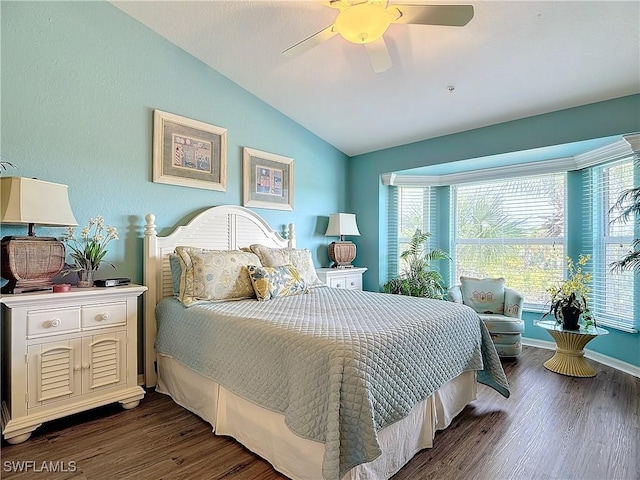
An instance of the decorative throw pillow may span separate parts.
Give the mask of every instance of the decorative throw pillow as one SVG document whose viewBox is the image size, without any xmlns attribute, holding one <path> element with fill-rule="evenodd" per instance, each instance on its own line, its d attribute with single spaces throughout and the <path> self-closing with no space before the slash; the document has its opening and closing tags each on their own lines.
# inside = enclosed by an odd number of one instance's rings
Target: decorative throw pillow
<svg viewBox="0 0 640 480">
<path fill-rule="evenodd" d="M 488 278 L 480 279 L 460 276 L 463 303 L 469 306 L 479 313 L 484 313 L 503 314 L 504 308 L 505 286 L 504 288 L 505 278 Z"/>
<path fill-rule="evenodd" d="M 308 288 L 296 269 L 293 265 L 286 265 L 274 267 L 263 267 L 255 265 L 249 265 L 247 268 L 258 301 L 264 301 L 280 297 L 296 295 L 310 292 Z"/>
<path fill-rule="evenodd" d="M 258 244 L 254 244 L 250 246 L 251 251 L 258 256 L 262 265 L 272 267 L 287 265 L 293 265 L 307 286 L 311 288 L 325 284 L 317 277 L 310 250 L 305 249 L 273 248 Z"/>
<path fill-rule="evenodd" d="M 504 315 L 506 316 L 516 318 L 521 318 L 521 315 L 523 306 L 524 298 L 518 293 L 515 290 L 505 287 L 505 292 Z"/>
<path fill-rule="evenodd" d="M 180 259 L 182 270 L 179 299 L 186 307 L 202 301 L 216 301 L 235 300 L 254 297 L 253 285 L 246 269 L 245 265 L 259 265 L 260 261 L 255 254 L 239 251 L 209 250 L 192 247 L 176 247 L 176 253 Z"/>
</svg>

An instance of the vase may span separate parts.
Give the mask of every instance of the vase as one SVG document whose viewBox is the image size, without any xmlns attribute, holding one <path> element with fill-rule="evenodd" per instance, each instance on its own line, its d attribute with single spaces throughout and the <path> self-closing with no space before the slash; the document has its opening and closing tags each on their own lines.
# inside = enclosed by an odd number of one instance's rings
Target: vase
<svg viewBox="0 0 640 480">
<path fill-rule="evenodd" d="M 562 327 L 566 330 L 579 330 L 580 327 L 578 323 L 581 314 L 580 310 L 574 307 L 564 307 L 561 309 L 562 313 Z"/>
<path fill-rule="evenodd" d="M 88 288 L 93 287 L 94 281 L 94 270 L 79 270 L 77 273 L 78 280 L 77 285 L 78 288 Z"/>
</svg>

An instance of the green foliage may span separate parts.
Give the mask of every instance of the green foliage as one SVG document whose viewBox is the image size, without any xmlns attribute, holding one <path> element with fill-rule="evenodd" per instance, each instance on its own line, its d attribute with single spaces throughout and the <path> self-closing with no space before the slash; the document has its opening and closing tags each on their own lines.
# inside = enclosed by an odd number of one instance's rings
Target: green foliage
<svg viewBox="0 0 640 480">
<path fill-rule="evenodd" d="M 408 249 L 401 254 L 401 258 L 406 262 L 406 266 L 401 275 L 389 280 L 383 287 L 383 292 L 418 297 L 424 297 L 438 299 L 443 299 L 446 292 L 446 286 L 443 278 L 439 272 L 431 268 L 431 262 L 450 258 L 447 253 L 439 249 L 427 250 L 426 245 L 430 236 L 428 232 L 423 233 L 418 227 L 412 237 Z"/>
</svg>

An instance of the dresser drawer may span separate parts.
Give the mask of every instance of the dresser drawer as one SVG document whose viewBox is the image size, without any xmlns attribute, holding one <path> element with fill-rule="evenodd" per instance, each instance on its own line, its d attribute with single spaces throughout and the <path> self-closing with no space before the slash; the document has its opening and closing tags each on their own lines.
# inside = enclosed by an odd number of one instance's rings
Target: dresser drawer
<svg viewBox="0 0 640 480">
<path fill-rule="evenodd" d="M 127 320 L 127 310 L 125 301 L 116 303 L 108 303 L 93 305 L 82 306 L 82 328 L 86 329 L 101 328 L 118 325 L 125 325 Z"/>
<path fill-rule="evenodd" d="M 75 332 L 80 330 L 80 308 L 77 307 L 73 308 L 67 308 L 47 310 L 31 311 L 27 314 L 27 337 L 30 338 Z"/>
</svg>

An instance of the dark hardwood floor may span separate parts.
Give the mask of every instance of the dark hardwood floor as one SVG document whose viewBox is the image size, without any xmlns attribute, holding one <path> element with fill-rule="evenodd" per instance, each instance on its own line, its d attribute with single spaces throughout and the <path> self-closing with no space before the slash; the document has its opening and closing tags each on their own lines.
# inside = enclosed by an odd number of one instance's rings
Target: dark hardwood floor
<svg viewBox="0 0 640 480">
<path fill-rule="evenodd" d="M 598 372 L 596 378 L 584 379 L 567 377 L 547 371 L 542 364 L 553 352 L 525 346 L 523 354 L 517 361 L 503 361 L 513 394 L 506 400 L 488 387 L 479 386 L 478 398 L 461 413 L 447 430 L 436 434 L 434 448 L 421 451 L 392 479 L 397 480 L 450 480 L 564 479 L 587 480 L 640 480 L 640 379 L 589 360 Z M 87 479 L 91 480 L 222 479 L 284 479 L 270 465 L 229 438 L 214 436 L 208 424 L 175 404 L 166 396 L 149 391 L 139 407 L 125 412 L 116 404 L 42 425 L 27 442 L 17 445 L 2 444 L 1 479 Z M 14 472 L 14 467 L 33 461 L 28 472 Z"/>
</svg>

